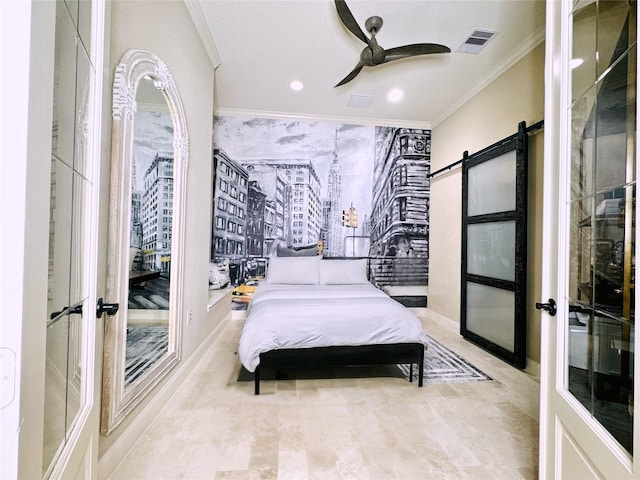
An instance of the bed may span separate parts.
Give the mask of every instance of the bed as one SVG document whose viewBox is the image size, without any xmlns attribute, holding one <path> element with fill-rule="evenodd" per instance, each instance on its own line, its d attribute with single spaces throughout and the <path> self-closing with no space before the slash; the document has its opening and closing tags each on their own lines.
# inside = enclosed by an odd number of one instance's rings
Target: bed
<svg viewBox="0 0 640 480">
<path fill-rule="evenodd" d="M 366 259 L 323 259 L 319 257 L 272 257 L 269 262 L 266 278 L 257 288 L 250 303 L 240 338 L 238 352 L 242 364 L 247 371 L 254 373 L 255 395 L 260 394 L 260 371 L 267 368 L 272 369 L 399 364 L 410 364 L 409 381 L 412 381 L 413 364 L 418 366 L 418 386 L 423 384 L 423 364 L 427 338 L 417 317 L 408 309 L 371 284 L 367 278 Z"/>
</svg>

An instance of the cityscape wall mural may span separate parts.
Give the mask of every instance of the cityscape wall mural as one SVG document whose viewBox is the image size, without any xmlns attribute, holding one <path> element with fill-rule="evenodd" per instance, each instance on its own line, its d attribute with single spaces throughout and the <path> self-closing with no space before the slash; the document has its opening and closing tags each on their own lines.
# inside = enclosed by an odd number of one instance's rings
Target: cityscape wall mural
<svg viewBox="0 0 640 480">
<path fill-rule="evenodd" d="M 430 168 L 430 130 L 355 125 L 306 121 L 218 116 L 214 124 L 214 180 L 212 214 L 211 264 L 228 273 L 229 281 L 234 286 L 265 274 L 269 257 L 275 255 L 297 255 L 320 250 L 325 257 L 369 257 L 371 281 L 381 287 L 389 285 L 427 285 L 428 280 Z"/>
</svg>

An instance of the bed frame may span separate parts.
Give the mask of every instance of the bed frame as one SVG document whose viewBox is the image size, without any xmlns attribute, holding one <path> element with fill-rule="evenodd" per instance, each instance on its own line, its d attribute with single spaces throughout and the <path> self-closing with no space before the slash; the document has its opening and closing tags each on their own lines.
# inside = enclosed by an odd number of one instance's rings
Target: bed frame
<svg viewBox="0 0 640 480">
<path fill-rule="evenodd" d="M 423 387 L 424 358 L 425 346 L 420 343 L 399 343 L 397 344 L 363 345 L 359 346 L 340 346 L 288 349 L 274 350 L 260 354 L 260 364 L 255 370 L 254 376 L 255 388 L 255 396 L 260 394 L 260 369 L 276 369 L 347 366 L 364 366 L 398 364 L 410 364 L 409 375 L 409 381 L 413 382 L 413 363 L 418 365 L 418 386 Z"/>
</svg>

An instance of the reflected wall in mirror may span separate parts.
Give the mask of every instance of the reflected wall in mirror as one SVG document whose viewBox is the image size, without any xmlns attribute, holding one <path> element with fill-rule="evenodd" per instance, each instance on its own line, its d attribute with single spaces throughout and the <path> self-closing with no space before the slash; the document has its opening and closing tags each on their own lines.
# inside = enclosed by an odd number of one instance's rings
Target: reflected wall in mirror
<svg viewBox="0 0 640 480">
<path fill-rule="evenodd" d="M 101 431 L 109 434 L 180 359 L 183 268 L 184 220 L 188 141 L 184 111 L 173 79 L 166 65 L 153 54 L 140 50 L 129 50 L 115 70 L 113 99 L 112 165 L 107 299 L 121 304 L 117 315 L 105 319 L 105 351 Z"/>
</svg>

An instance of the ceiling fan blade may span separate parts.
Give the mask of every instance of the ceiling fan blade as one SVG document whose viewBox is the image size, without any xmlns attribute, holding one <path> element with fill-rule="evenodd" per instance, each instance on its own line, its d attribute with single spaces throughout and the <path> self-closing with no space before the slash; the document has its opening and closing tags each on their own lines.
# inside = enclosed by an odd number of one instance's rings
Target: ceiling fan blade
<svg viewBox="0 0 640 480">
<path fill-rule="evenodd" d="M 414 44 L 388 49 L 385 52 L 385 59 L 383 63 L 419 55 L 430 54 L 447 53 L 451 52 L 450 48 L 443 45 L 427 43 L 425 44 Z"/>
<path fill-rule="evenodd" d="M 337 84 L 333 87 L 335 88 L 337 87 L 345 84 L 352 80 L 359 74 L 362 69 L 364 65 L 362 61 L 360 61 L 348 75 Z"/>
<path fill-rule="evenodd" d="M 369 45 L 369 40 L 359 26 L 345 2 L 344 0 L 335 0 L 336 8 L 340 18 L 343 23 L 347 29 L 366 44 Z"/>
</svg>

